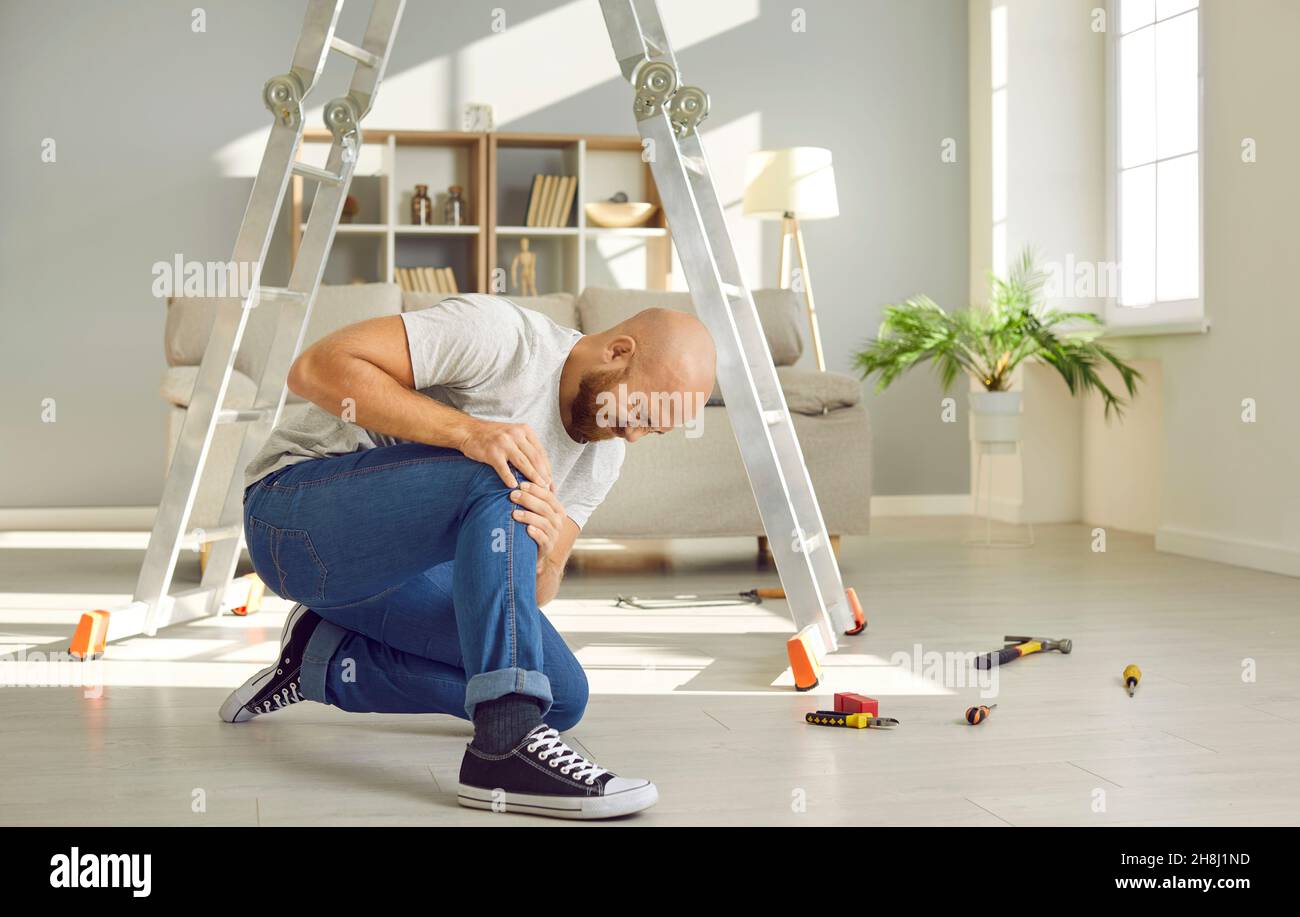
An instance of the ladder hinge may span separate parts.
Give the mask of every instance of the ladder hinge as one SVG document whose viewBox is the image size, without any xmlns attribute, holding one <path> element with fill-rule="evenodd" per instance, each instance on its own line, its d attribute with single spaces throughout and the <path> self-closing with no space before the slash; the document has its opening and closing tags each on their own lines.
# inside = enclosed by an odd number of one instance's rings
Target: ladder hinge
<svg viewBox="0 0 1300 917">
<path fill-rule="evenodd" d="M 709 96 L 699 87 L 687 86 L 679 89 L 671 98 L 668 105 L 669 116 L 675 133 L 680 137 L 689 137 L 695 132 L 699 124 L 707 117 L 709 110 Z M 701 166 L 699 173 L 703 171 Z"/>
<path fill-rule="evenodd" d="M 283 125 L 296 129 L 300 127 L 302 122 L 301 101 L 305 94 L 305 88 L 300 77 L 296 73 L 290 72 L 272 78 L 264 85 L 263 99 L 266 106 Z"/>
<path fill-rule="evenodd" d="M 646 58 L 638 64 L 633 72 L 632 81 L 635 90 L 633 107 L 635 116 L 638 121 L 644 120 L 657 116 L 677 89 L 678 81 L 677 72 L 673 66 L 664 61 L 653 61 Z"/>
<path fill-rule="evenodd" d="M 365 107 L 358 104 L 356 99 L 350 94 L 331 100 L 324 108 L 323 115 L 326 126 L 341 145 L 344 162 L 354 162 L 359 151 L 361 139 L 359 122 L 364 113 Z"/>
</svg>

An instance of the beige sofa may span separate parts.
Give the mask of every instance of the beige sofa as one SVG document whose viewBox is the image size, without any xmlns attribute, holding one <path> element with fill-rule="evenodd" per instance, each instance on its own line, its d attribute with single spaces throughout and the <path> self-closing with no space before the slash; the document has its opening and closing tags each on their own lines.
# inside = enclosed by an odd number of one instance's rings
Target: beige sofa
<svg viewBox="0 0 1300 917">
<path fill-rule="evenodd" d="M 763 535 L 762 527 L 726 412 L 714 392 L 696 437 L 688 438 L 681 431 L 640 441 L 629 449 L 619 481 L 584 529 L 584 536 L 616 538 Z M 755 298 L 829 531 L 833 534 L 864 534 L 868 531 L 871 488 L 871 437 L 859 383 L 851 377 L 794 367 L 802 352 L 802 305 L 789 290 L 755 291 Z M 161 390 L 168 407 L 168 455 L 177 439 L 212 320 L 214 301 L 202 299 L 177 299 L 169 302 L 165 333 L 166 369 Z M 519 304 L 540 311 L 561 324 L 583 330 L 602 330 L 649 306 L 691 310 L 689 293 L 591 288 L 576 298 L 568 294 L 511 298 Z M 322 286 L 305 339 L 309 343 L 346 324 L 373 317 L 437 306 L 441 294 L 404 293 L 394 284 Z M 249 407 L 275 319 L 273 307 L 262 307 L 252 313 L 225 406 Z M 209 473 L 199 491 L 191 527 L 210 527 L 216 524 L 222 493 L 216 474 Z M 219 427 L 208 467 L 223 472 L 236 462 L 236 431 Z M 304 411 L 305 405 L 291 394 L 286 412 Z"/>
</svg>

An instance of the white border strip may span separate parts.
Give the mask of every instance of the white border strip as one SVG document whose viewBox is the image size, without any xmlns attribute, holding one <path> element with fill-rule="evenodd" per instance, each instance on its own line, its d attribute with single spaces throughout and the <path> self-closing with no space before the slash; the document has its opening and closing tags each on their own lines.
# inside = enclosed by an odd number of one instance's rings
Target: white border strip
<svg viewBox="0 0 1300 917">
<path fill-rule="evenodd" d="M 916 495 L 873 495 L 871 499 L 871 515 L 878 517 L 923 516 L 963 516 L 971 514 L 971 494 L 920 494 Z"/>
<path fill-rule="evenodd" d="M 156 506 L 114 507 L 0 508 L 0 532 L 17 530 L 28 531 L 141 531 L 147 533 L 151 531 L 156 511 Z"/>
</svg>

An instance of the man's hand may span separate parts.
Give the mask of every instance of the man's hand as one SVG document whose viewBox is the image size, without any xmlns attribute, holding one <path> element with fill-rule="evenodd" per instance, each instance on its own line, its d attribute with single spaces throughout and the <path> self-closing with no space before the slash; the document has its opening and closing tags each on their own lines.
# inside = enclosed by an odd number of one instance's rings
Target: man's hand
<svg viewBox="0 0 1300 917">
<path fill-rule="evenodd" d="M 526 525 L 528 534 L 538 544 L 538 564 L 539 570 L 555 550 L 560 541 L 564 521 L 567 517 L 565 509 L 554 492 L 547 488 L 540 487 L 529 482 L 523 482 L 518 489 L 512 492 L 511 497 L 517 508 L 511 514 L 515 520 Z"/>
<path fill-rule="evenodd" d="M 552 474 L 548 456 L 533 430 L 526 424 L 513 424 L 467 418 L 470 422 L 467 433 L 456 448 L 468 458 L 492 466 L 506 486 L 513 488 L 520 486 L 509 466 L 512 465 L 531 481 L 548 490 L 552 488 Z"/>
</svg>

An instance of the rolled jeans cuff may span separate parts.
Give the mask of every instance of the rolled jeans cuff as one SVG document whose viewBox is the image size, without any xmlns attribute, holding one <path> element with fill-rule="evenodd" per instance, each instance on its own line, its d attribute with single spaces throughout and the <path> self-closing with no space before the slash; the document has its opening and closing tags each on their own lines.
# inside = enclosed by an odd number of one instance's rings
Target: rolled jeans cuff
<svg viewBox="0 0 1300 917">
<path fill-rule="evenodd" d="M 469 679 L 466 688 L 466 713 L 472 721 L 476 705 L 512 694 L 520 694 L 536 699 L 542 708 L 541 713 L 543 719 L 554 704 L 549 680 L 543 672 L 511 667 L 478 674 Z"/>
<path fill-rule="evenodd" d="M 342 642 L 349 635 L 349 631 L 328 621 L 321 620 L 309 639 L 304 652 L 300 680 L 300 690 L 304 697 L 320 703 L 329 703 L 326 686 L 328 667 L 335 653 Z"/>
</svg>

